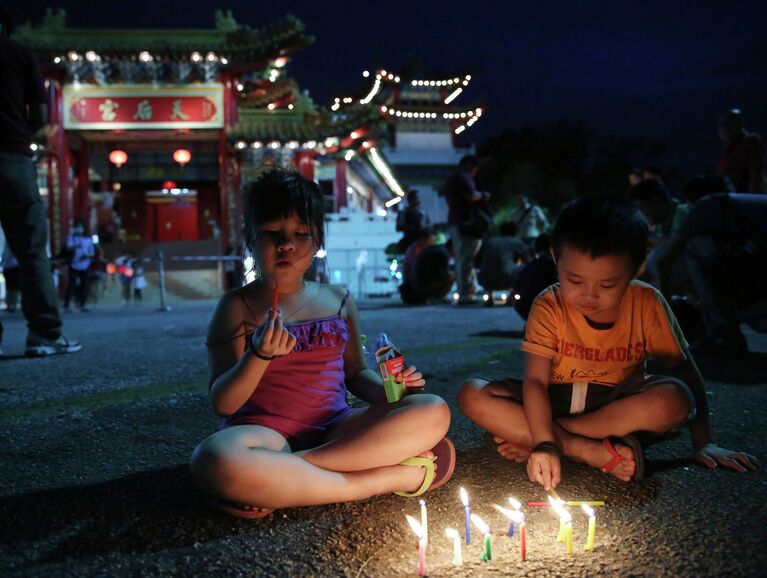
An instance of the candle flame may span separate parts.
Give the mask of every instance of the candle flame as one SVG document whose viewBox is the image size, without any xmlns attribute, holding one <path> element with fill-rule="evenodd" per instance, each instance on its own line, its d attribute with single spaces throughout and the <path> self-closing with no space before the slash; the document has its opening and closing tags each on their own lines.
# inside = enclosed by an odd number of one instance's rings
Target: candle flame
<svg viewBox="0 0 767 578">
<path fill-rule="evenodd" d="M 446 536 L 450 539 L 458 539 L 460 538 L 460 534 L 456 529 L 450 528 L 446 528 L 445 532 Z"/>
<path fill-rule="evenodd" d="M 419 502 L 422 507 L 425 507 L 426 505 L 425 499 L 424 501 L 422 498 Z"/>
<path fill-rule="evenodd" d="M 525 518 L 524 514 L 520 511 L 513 511 L 512 514 L 512 519 L 515 523 L 520 524 L 524 523 L 525 522 Z"/>
<path fill-rule="evenodd" d="M 508 500 L 509 502 L 515 510 L 520 510 L 521 508 L 521 503 L 516 499 L 512 497 L 509 497 Z"/>
<path fill-rule="evenodd" d="M 513 515 L 515 512 L 502 506 L 495 504 L 493 504 L 493 506 L 496 510 L 509 519 L 513 520 Z"/>
<path fill-rule="evenodd" d="M 587 516 L 591 517 L 595 517 L 595 512 L 593 508 L 588 505 L 582 503 L 581 507 L 583 511 Z"/>
<path fill-rule="evenodd" d="M 572 517 L 570 513 L 562 506 L 563 502 L 554 498 L 551 496 L 548 497 L 550 503 L 553 510 L 560 518 L 563 522 L 567 523 L 572 521 Z"/>
<path fill-rule="evenodd" d="M 478 515 L 473 513 L 471 516 L 471 520 L 478 529 L 484 534 L 490 534 L 490 528 Z"/>
<path fill-rule="evenodd" d="M 416 519 L 409 515 L 406 515 L 406 518 L 412 530 L 415 534 L 419 540 L 424 538 L 424 531 L 420 523 Z"/>
<path fill-rule="evenodd" d="M 468 506 L 469 504 L 469 500 L 468 495 L 466 491 L 462 486 L 460 489 L 460 498 L 464 506 Z"/>
</svg>

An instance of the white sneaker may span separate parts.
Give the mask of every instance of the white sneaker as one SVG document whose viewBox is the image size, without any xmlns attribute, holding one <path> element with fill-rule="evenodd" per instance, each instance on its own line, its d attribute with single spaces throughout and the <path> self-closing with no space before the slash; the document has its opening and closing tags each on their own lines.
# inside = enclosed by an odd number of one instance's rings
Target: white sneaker
<svg viewBox="0 0 767 578">
<path fill-rule="evenodd" d="M 40 357 L 58 354 L 63 354 L 76 353 L 82 349 L 82 345 L 76 341 L 69 340 L 62 335 L 57 339 L 46 339 L 30 331 L 27 337 L 25 355 L 28 357 Z"/>
</svg>

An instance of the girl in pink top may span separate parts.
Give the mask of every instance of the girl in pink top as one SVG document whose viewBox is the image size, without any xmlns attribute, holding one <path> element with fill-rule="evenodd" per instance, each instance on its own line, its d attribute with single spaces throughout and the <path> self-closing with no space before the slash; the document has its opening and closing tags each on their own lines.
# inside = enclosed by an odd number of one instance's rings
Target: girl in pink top
<svg viewBox="0 0 767 578">
<path fill-rule="evenodd" d="M 440 486 L 449 479 L 455 464 L 455 448 L 445 436 L 451 419 L 446 401 L 432 394 L 412 394 L 393 404 L 387 403 L 380 374 L 367 367 L 362 350 L 356 305 L 344 288 L 304 281 L 304 275 L 324 241 L 323 195 L 317 185 L 290 171 L 272 170 L 250 186 L 245 209 L 245 244 L 253 254 L 258 274 L 256 281 L 223 295 L 210 322 L 207 340 L 210 373 L 209 397 L 215 412 L 222 417 L 222 428 L 202 442 L 193 453 L 190 467 L 197 482 L 216 497 L 219 506 L 232 515 L 251 518 L 269 514 L 273 509 L 356 500 L 388 492 L 412 495 Z M 412 365 L 401 374 L 408 387 L 425 386 L 425 381 Z M 348 407 L 346 389 L 370 404 L 360 408 Z M 273 311 L 274 291 L 278 292 L 279 306 Z"/>
</svg>

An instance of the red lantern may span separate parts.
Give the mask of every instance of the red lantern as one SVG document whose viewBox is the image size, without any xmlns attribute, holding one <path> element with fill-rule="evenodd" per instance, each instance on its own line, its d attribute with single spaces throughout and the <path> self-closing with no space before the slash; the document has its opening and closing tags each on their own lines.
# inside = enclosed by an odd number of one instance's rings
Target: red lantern
<svg viewBox="0 0 767 578">
<path fill-rule="evenodd" d="M 184 149 L 176 149 L 173 154 L 173 160 L 180 164 L 182 167 L 186 164 L 191 160 L 191 154 L 188 150 Z"/>
<path fill-rule="evenodd" d="M 172 180 L 168 180 L 163 183 L 162 188 L 168 190 L 177 188 L 177 184 L 173 181 Z"/>
<path fill-rule="evenodd" d="M 112 150 L 109 155 L 109 160 L 119 168 L 128 161 L 128 157 L 127 153 L 121 150 Z"/>
</svg>

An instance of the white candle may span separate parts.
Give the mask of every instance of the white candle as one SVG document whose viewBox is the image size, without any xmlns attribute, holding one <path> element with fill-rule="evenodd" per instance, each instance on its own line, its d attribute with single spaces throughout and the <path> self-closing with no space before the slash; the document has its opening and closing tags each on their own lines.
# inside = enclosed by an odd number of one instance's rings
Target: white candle
<svg viewBox="0 0 767 578">
<path fill-rule="evenodd" d="M 447 528 L 445 532 L 448 538 L 452 540 L 453 544 L 453 551 L 454 555 L 452 563 L 457 566 L 463 566 L 461 543 L 460 538 L 460 533 L 456 530 L 452 528 Z"/>
</svg>

